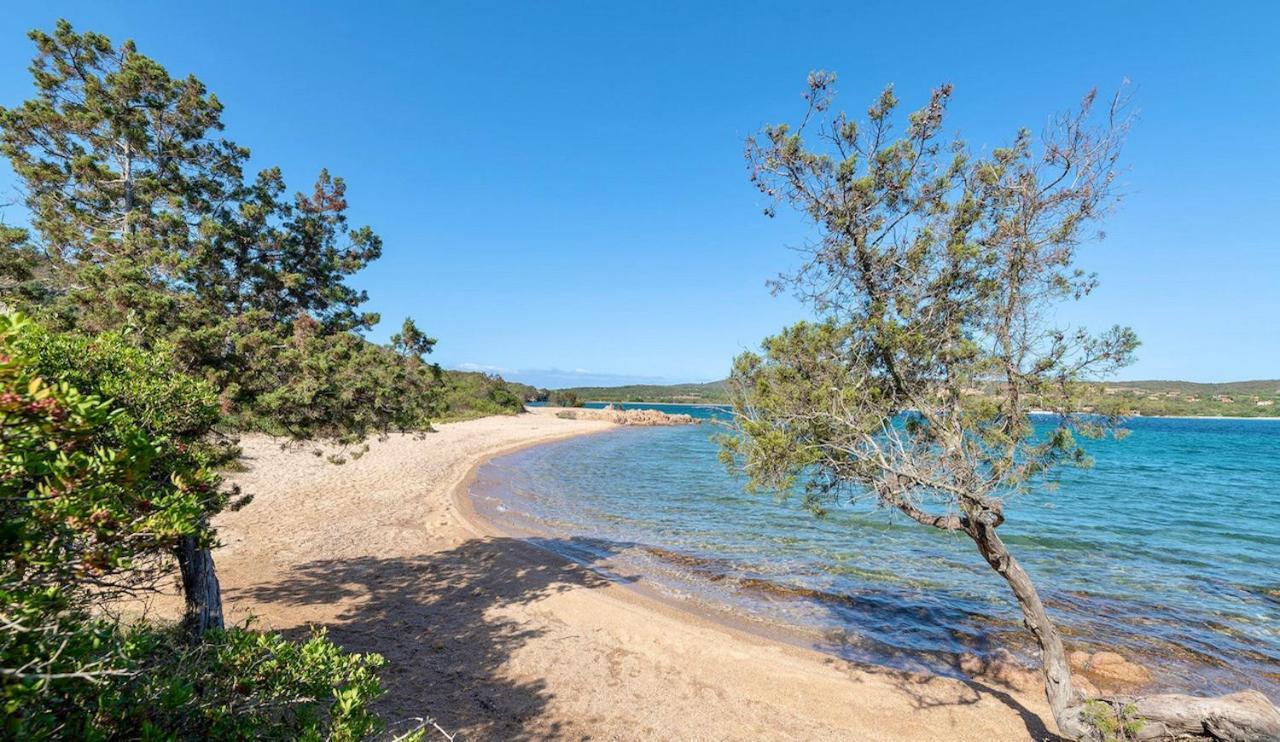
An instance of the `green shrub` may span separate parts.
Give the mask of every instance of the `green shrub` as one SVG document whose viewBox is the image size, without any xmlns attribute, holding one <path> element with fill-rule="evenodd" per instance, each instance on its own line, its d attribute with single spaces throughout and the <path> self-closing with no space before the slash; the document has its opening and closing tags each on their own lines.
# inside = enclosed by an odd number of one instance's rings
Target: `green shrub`
<svg viewBox="0 0 1280 742">
<path fill-rule="evenodd" d="M 237 380 L 224 388 L 223 397 L 230 425 L 238 429 L 251 429 L 299 440 L 323 439 L 346 444 L 358 443 L 375 434 L 430 430 L 430 421 L 439 411 L 442 382 L 440 369 L 413 353 L 402 353 L 368 341 L 353 332 L 328 333 L 313 319 L 301 316 L 282 337 L 268 331 L 239 337 L 237 353 L 246 365 Z"/>
<path fill-rule="evenodd" d="M 76 626 L 64 625 L 62 637 L 109 646 L 113 651 L 111 665 L 88 669 L 83 677 L 52 678 L 19 684 L 7 683 L 4 689 L 5 738 L 142 739 L 306 739 L 359 740 L 378 732 L 383 725 L 369 707 L 382 691 L 375 671 L 384 663 L 380 656 L 345 653 L 318 631 L 304 642 L 291 642 L 277 635 L 240 628 L 208 632 L 201 642 L 192 645 L 181 632 L 144 624 L 121 630 L 102 621 L 87 621 Z"/>
<path fill-rule="evenodd" d="M 524 401 L 520 386 L 504 381 L 501 377 L 474 372 L 448 371 L 444 373 L 444 390 L 440 415 L 443 419 L 450 420 L 468 419 L 490 415 L 507 415 L 518 414 L 524 410 Z"/>
<path fill-rule="evenodd" d="M 190 536 L 211 545 L 215 535 L 207 520 L 231 500 L 211 466 L 228 454 L 205 440 L 219 412 L 211 386 L 176 373 L 163 353 L 143 352 L 112 333 L 93 338 L 49 333 L 19 315 L 0 315 L 0 709 L 0 736 L 7 738 L 144 738 L 239 737 L 360 739 L 378 727 L 367 705 L 380 692 L 375 674 L 380 657 L 345 654 L 321 635 L 299 644 L 242 628 L 208 633 L 197 643 L 178 631 L 145 625 L 122 627 L 98 610 L 111 601 L 147 589 L 175 572 L 170 553 L 179 539 Z"/>
<path fill-rule="evenodd" d="M 1101 700 L 1094 699 L 1086 702 L 1083 714 L 1086 722 L 1100 733 L 1103 742 L 1123 742 L 1134 739 L 1144 726 L 1142 718 L 1138 716 L 1136 707 L 1132 704 L 1114 704 Z"/>
<path fill-rule="evenodd" d="M 582 407 L 584 403 L 575 392 L 559 390 L 549 392 L 547 399 L 547 405 L 555 407 Z"/>
<path fill-rule="evenodd" d="M 229 500 L 210 464 L 213 454 L 181 431 L 201 430 L 212 399 L 211 390 L 167 369 L 155 359 L 108 336 L 93 340 L 50 335 L 18 315 L 0 315 L 0 424 L 5 434 L 0 454 L 0 572 L 6 590 L 63 592 L 91 584 L 99 600 L 158 576 L 158 565 L 181 536 L 196 536 L 206 544 L 214 539 L 206 517 L 220 510 Z M 111 394 L 137 402 L 135 415 L 106 399 Z M 94 390 L 84 394 L 75 384 Z"/>
</svg>

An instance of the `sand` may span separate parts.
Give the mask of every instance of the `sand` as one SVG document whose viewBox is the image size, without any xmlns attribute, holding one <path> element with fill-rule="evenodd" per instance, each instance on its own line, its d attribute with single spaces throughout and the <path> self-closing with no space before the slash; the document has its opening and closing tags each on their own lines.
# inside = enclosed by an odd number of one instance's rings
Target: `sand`
<svg viewBox="0 0 1280 742">
<path fill-rule="evenodd" d="M 389 660 L 382 676 L 388 691 L 379 708 L 392 723 L 430 716 L 460 739 L 593 739 L 1018 740 L 1049 738 L 1052 725 L 1043 697 L 984 684 L 861 666 L 733 629 L 661 602 L 571 563 L 481 521 L 467 505 L 464 487 L 477 465 L 497 454 L 530 444 L 610 429 L 607 421 L 558 419 L 551 410 L 447 424 L 426 437 L 396 436 L 377 443 L 361 459 L 334 466 L 306 449 L 285 450 L 265 436 L 244 439 L 246 471 L 232 476 L 256 500 L 216 521 L 224 546 L 215 553 L 229 621 L 256 615 L 258 625 L 297 635 L 318 624 L 348 650 L 379 652 Z"/>
</svg>

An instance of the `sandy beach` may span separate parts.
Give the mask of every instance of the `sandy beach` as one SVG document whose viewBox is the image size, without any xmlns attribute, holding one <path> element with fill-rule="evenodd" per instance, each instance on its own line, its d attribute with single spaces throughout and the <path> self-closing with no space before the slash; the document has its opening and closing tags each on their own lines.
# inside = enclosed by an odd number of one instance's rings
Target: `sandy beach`
<svg viewBox="0 0 1280 742">
<path fill-rule="evenodd" d="M 334 466 L 308 449 L 282 450 L 275 440 L 254 436 L 243 441 L 247 470 L 232 476 L 255 500 L 240 512 L 224 513 L 217 522 L 224 546 L 215 552 L 229 621 L 256 615 L 258 625 L 296 634 L 318 624 L 347 649 L 382 653 L 389 662 L 382 675 L 388 692 L 380 708 L 393 723 L 429 716 L 460 739 L 671 739 L 1018 740 L 1051 738 L 1052 721 L 1039 692 L 861 666 L 730 628 L 647 597 L 481 522 L 467 505 L 465 487 L 476 467 L 494 455 L 528 445 L 607 430 L 611 422 L 559 419 L 546 408 L 515 417 L 492 417 L 444 425 L 426 437 L 397 436 L 378 442 L 360 459 Z"/>
</svg>

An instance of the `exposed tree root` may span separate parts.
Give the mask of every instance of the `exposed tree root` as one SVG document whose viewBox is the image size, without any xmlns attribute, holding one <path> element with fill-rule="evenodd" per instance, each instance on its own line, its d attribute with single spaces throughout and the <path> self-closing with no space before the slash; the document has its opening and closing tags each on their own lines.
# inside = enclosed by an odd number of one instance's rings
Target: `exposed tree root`
<svg viewBox="0 0 1280 742">
<path fill-rule="evenodd" d="M 1178 694 L 1165 694 L 1141 697 L 1118 696 L 1092 700 L 1070 709 L 1061 730 L 1066 734 L 1084 740 L 1184 741 L 1211 740 L 1222 742 L 1280 742 L 1280 710 L 1258 691 L 1245 691 L 1218 697 L 1207 698 Z"/>
</svg>

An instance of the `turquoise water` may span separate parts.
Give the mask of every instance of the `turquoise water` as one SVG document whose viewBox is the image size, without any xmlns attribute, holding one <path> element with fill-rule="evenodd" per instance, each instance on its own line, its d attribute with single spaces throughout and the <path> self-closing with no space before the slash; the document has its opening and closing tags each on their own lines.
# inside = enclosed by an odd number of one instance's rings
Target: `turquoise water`
<svg viewBox="0 0 1280 742">
<path fill-rule="evenodd" d="M 1004 647 L 1029 657 L 1030 645 L 1006 586 L 979 557 L 966 537 L 922 528 L 905 518 L 867 506 L 834 511 L 818 520 L 793 502 L 746 494 L 717 461 L 712 425 L 622 430 L 541 446 L 497 459 L 481 469 L 472 493 L 482 513 L 576 560 L 636 581 L 661 595 L 851 659 L 951 673 L 957 653 Z M 1127 440 L 1091 442 L 1094 468 L 1064 471 L 1059 488 L 1010 501 L 1001 534 L 1034 578 L 1071 647 L 1115 649 L 1151 668 L 1157 688 L 1202 693 L 1255 688 L 1280 701 L 1280 421 L 1156 419 L 1133 419 Z M 716 408 L 666 406 L 666 410 L 714 418 Z"/>
</svg>

